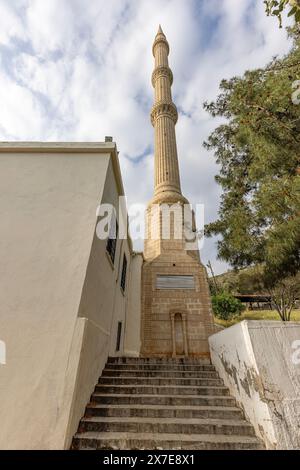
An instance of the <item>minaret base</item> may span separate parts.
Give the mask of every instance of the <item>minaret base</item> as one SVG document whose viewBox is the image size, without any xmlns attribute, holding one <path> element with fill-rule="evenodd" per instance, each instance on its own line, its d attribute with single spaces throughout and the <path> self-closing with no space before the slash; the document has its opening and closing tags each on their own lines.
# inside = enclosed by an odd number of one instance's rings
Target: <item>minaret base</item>
<svg viewBox="0 0 300 470">
<path fill-rule="evenodd" d="M 145 262 L 142 269 L 142 336 L 141 355 L 148 357 L 187 357 L 209 357 L 208 337 L 215 332 L 206 272 L 204 266 L 198 261 L 185 252 L 175 252 L 162 254 L 150 261 Z M 165 288 L 163 284 L 171 281 L 174 285 L 174 280 L 180 283 L 189 281 L 189 287 L 171 289 Z"/>
</svg>

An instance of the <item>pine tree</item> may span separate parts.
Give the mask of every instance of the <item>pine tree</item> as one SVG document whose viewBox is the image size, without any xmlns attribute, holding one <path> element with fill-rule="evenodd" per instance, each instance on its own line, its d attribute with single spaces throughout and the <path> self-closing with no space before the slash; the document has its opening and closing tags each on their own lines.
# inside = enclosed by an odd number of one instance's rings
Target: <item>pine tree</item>
<svg viewBox="0 0 300 470">
<path fill-rule="evenodd" d="M 282 27 L 282 14 L 289 6 L 288 16 L 292 16 L 296 23 L 300 23 L 300 0 L 264 0 L 264 2 L 268 16 L 277 16 L 279 20 L 280 27 Z"/>
<path fill-rule="evenodd" d="M 214 151 L 217 162 L 220 166 L 220 173 L 215 179 L 223 188 L 218 220 L 206 227 L 206 235 L 220 234 L 223 238 L 218 243 L 219 257 L 227 261 L 236 269 L 255 264 L 264 264 L 266 285 L 272 286 L 280 279 L 298 272 L 300 265 L 300 39 L 299 30 L 295 27 L 290 33 L 294 40 L 294 45 L 290 53 L 282 59 L 274 59 L 266 68 L 246 72 L 242 78 L 238 77 L 222 81 L 220 86 L 221 92 L 216 101 L 204 104 L 205 109 L 213 116 L 225 117 L 228 121 L 216 128 L 204 145 Z"/>
</svg>

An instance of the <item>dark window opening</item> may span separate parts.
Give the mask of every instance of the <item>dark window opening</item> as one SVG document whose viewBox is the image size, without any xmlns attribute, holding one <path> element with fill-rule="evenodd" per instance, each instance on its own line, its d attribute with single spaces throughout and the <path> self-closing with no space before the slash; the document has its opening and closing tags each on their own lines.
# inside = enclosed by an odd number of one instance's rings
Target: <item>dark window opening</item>
<svg viewBox="0 0 300 470">
<path fill-rule="evenodd" d="M 120 351 L 121 336 L 122 330 L 122 322 L 118 322 L 117 336 L 116 351 Z"/>
<path fill-rule="evenodd" d="M 127 259 L 125 254 L 124 253 L 122 269 L 121 280 L 121 287 L 123 291 L 124 292 L 125 292 L 126 282 L 127 264 Z"/>
<path fill-rule="evenodd" d="M 114 214 L 113 214 L 111 219 L 110 226 L 109 236 L 107 242 L 106 249 L 111 259 L 112 263 L 114 263 L 115 258 L 117 241 L 118 233 L 118 223 Z"/>
</svg>

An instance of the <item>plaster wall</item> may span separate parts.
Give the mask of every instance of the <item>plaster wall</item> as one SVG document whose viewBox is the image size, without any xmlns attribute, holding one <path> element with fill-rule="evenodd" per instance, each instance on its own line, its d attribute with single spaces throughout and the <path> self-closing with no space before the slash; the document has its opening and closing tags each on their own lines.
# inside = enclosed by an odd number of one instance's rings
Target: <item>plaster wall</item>
<svg viewBox="0 0 300 470">
<path fill-rule="evenodd" d="M 118 240 L 113 264 L 106 251 L 106 240 L 100 240 L 95 233 L 97 223 L 96 210 L 99 203 L 110 203 L 118 209 L 119 195 L 124 195 L 115 144 L 14 143 L 1 143 L 0 148 L 0 261 L 0 341 L 6 351 L 6 360 L 0 362 L 0 449 L 56 449 L 69 448 L 87 403 L 109 355 L 124 355 L 124 343 L 129 293 L 135 282 L 136 286 L 135 296 L 140 296 L 140 264 L 136 264 L 133 275 L 131 265 L 132 250 L 130 239 Z M 121 290 L 120 284 L 124 252 L 127 258 L 127 278 L 125 292 Z M 127 338 L 128 349 L 135 350 L 139 341 L 139 328 Z M 119 321 L 123 323 L 120 350 L 116 351 L 117 326 Z M 139 320 L 139 303 L 133 308 L 135 321 Z"/>
<path fill-rule="evenodd" d="M 128 313 L 126 317 L 124 345 L 124 354 L 127 356 L 137 357 L 140 355 L 141 343 L 141 273 L 143 262 L 143 255 L 140 253 L 136 253 L 132 256 L 131 263 L 131 268 L 129 281 Z"/>
<path fill-rule="evenodd" d="M 300 354 L 296 347 L 300 348 L 300 323 L 292 323 L 285 324 L 276 321 L 244 321 L 213 335 L 209 339 L 211 358 L 213 363 L 226 385 L 239 404 L 244 410 L 246 416 L 253 425 L 257 435 L 265 442 L 267 449 L 296 449 L 300 447 Z"/>
<path fill-rule="evenodd" d="M 110 258 L 106 250 L 107 239 L 99 239 L 95 231 L 91 248 L 79 309 L 76 329 L 81 332 L 81 347 L 75 376 L 71 379 L 73 391 L 72 400 L 67 400 L 71 405 L 67 430 L 64 447 L 69 449 L 73 436 L 77 430 L 80 419 L 83 415 L 87 404 L 105 365 L 108 356 L 123 355 L 124 329 L 127 310 L 128 281 L 131 265 L 131 248 L 129 239 L 117 240 L 114 263 Z M 109 203 L 115 207 L 117 218 L 119 218 L 119 192 L 113 168 L 112 160 L 110 160 L 107 170 L 101 203 Z M 127 285 L 123 293 L 120 283 L 124 253 L 127 259 Z M 118 321 L 122 323 L 122 329 L 120 349 L 116 351 Z"/>
<path fill-rule="evenodd" d="M 5 342 L 7 354 L 6 364 L 0 366 L 0 420 L 1 424 L 0 449 L 44 449 L 62 448 L 67 421 L 62 422 L 67 372 L 71 366 L 76 370 L 76 353 L 80 348 L 81 331 L 75 334 L 79 305 L 95 229 L 95 209 L 102 195 L 111 152 L 99 154 L 93 153 L 49 153 L 42 150 L 33 152 L 0 152 L 0 186 L 1 190 L 0 207 L 0 339 Z M 75 336 L 77 347 L 71 349 Z"/>
</svg>

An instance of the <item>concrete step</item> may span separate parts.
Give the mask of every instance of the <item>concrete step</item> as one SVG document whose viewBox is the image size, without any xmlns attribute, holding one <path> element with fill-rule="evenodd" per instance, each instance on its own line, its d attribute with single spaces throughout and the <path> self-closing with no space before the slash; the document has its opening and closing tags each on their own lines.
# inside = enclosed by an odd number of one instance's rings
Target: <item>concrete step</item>
<svg viewBox="0 0 300 470">
<path fill-rule="evenodd" d="M 235 419 L 239 420 L 244 418 L 243 413 L 238 407 L 214 406 L 179 406 L 153 405 L 140 405 L 136 404 L 132 405 L 93 405 L 89 404 L 86 409 L 85 417 L 99 416 L 108 417 L 137 417 L 160 418 L 202 418 L 225 419 Z"/>
<path fill-rule="evenodd" d="M 198 358 L 169 358 L 165 357 L 159 358 L 152 358 L 130 357 L 109 357 L 107 362 L 117 364 L 115 363 L 122 364 L 159 364 L 157 365 L 163 364 L 186 365 L 202 365 L 211 364 L 210 359 L 206 358 L 202 359 Z"/>
<path fill-rule="evenodd" d="M 85 417 L 81 420 L 78 432 L 74 438 L 72 447 L 79 449 L 197 449 L 217 450 L 264 449 L 263 445 L 255 436 L 253 426 L 245 420 L 243 412 L 236 405 L 235 399 L 229 395 L 229 391 L 208 359 L 184 358 L 113 358 L 109 359 L 87 407 Z"/>
<path fill-rule="evenodd" d="M 204 386 L 166 385 L 134 385 L 130 386 L 122 385 L 111 385 L 99 384 L 95 386 L 95 391 L 99 393 L 118 394 L 130 394 L 130 393 L 135 395 L 140 394 L 169 395 L 167 394 L 182 395 L 218 395 L 225 396 L 229 394 L 228 388 L 220 386 Z"/>
<path fill-rule="evenodd" d="M 182 406 L 235 406 L 236 404 L 235 399 L 230 396 L 196 395 L 157 395 L 141 394 L 135 395 L 130 393 L 126 394 L 122 393 L 118 394 L 100 393 L 93 393 L 91 399 L 91 403 L 100 404 L 108 404 L 131 405 L 139 404 L 148 405 Z"/>
<path fill-rule="evenodd" d="M 139 435 L 135 433 L 124 433 L 120 432 L 108 433 L 86 432 L 75 436 L 72 447 L 75 449 L 99 449 L 113 450 L 117 449 L 126 450 L 138 449 L 157 450 L 169 449 L 170 450 L 259 450 L 264 448 L 261 443 L 256 437 L 244 436 L 235 436 L 203 434 L 160 434 L 148 433 L 143 435 Z"/>
<path fill-rule="evenodd" d="M 105 368 L 102 373 L 102 377 L 116 377 L 120 376 L 125 377 L 158 377 L 162 376 L 166 378 L 168 377 L 197 378 L 219 378 L 218 372 L 210 371 L 205 371 L 201 370 L 197 371 L 181 370 L 164 370 L 160 369 L 152 370 L 138 369 L 134 370 L 130 369 L 107 369 Z"/>
<path fill-rule="evenodd" d="M 163 363 L 159 364 L 135 363 L 106 363 L 105 369 L 132 370 L 145 370 L 154 371 L 158 370 L 181 371 L 193 371 L 191 372 L 198 371 L 215 371 L 215 366 L 208 364 L 198 365 L 200 364 L 167 364 Z"/>
<path fill-rule="evenodd" d="M 246 420 L 207 419 L 195 418 L 188 419 L 172 418 L 160 418 L 118 417 L 91 417 L 82 419 L 79 428 L 79 432 L 125 432 L 148 433 L 170 433 L 193 434 L 215 434 L 249 436 L 255 436 L 253 428 Z"/>
<path fill-rule="evenodd" d="M 130 385 L 134 386 L 145 385 L 175 385 L 200 386 L 220 386 L 224 385 L 224 381 L 219 378 L 218 379 L 204 378 L 166 377 L 162 376 L 154 377 L 126 377 L 121 376 L 117 377 L 101 377 L 99 380 L 99 384 L 120 385 Z"/>
</svg>

